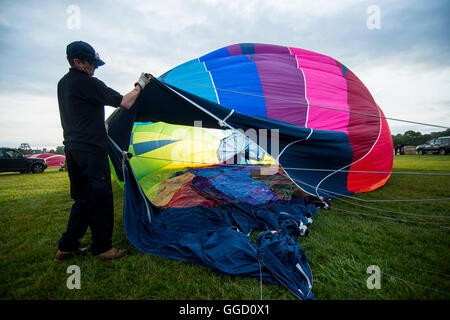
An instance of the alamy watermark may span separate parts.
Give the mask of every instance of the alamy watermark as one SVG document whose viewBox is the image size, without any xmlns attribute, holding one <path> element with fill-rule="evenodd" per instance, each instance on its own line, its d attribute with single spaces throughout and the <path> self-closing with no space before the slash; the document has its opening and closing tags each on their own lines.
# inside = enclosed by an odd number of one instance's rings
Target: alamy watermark
<svg viewBox="0 0 450 320">
<path fill-rule="evenodd" d="M 381 271 L 378 265 L 372 265 L 367 268 L 367 269 L 366 273 L 371 275 L 367 278 L 366 282 L 367 288 L 370 290 L 377 289 L 381 289 Z"/>
<path fill-rule="evenodd" d="M 267 164 L 267 153 L 273 159 L 269 160 L 271 165 L 265 165 L 261 166 L 260 173 L 263 175 L 272 175 L 278 173 L 278 167 L 277 162 L 273 160 L 278 160 L 280 152 L 279 141 L 279 129 L 257 129 L 250 128 L 244 131 L 243 129 L 230 130 L 221 136 L 220 142 L 216 155 L 218 158 L 211 157 L 211 152 L 205 152 L 211 140 L 209 137 L 212 133 L 202 127 L 202 121 L 194 121 L 193 130 L 187 130 L 182 127 L 173 131 L 170 136 L 178 137 L 186 142 L 174 145 L 171 151 L 168 159 L 161 159 L 175 162 L 184 163 L 188 166 L 191 165 L 211 165 L 216 164 L 217 159 L 223 164 L 233 166 L 253 164 Z M 210 151 L 214 152 L 216 146 L 212 146 Z"/>
<path fill-rule="evenodd" d="M 81 289 L 81 271 L 79 266 L 75 265 L 69 265 L 67 269 L 66 274 L 71 274 L 68 278 L 66 282 L 66 284 L 67 288 L 71 290 L 74 289 Z"/>
<path fill-rule="evenodd" d="M 381 10 L 379 6 L 375 5 L 372 5 L 367 7 L 366 12 L 368 16 L 366 21 L 366 25 L 369 30 L 380 30 L 381 28 Z"/>
<path fill-rule="evenodd" d="M 81 10 L 79 6 L 77 5 L 69 5 L 66 10 L 66 12 L 68 15 L 66 22 L 66 25 L 69 30 L 80 29 L 81 27 Z"/>
</svg>

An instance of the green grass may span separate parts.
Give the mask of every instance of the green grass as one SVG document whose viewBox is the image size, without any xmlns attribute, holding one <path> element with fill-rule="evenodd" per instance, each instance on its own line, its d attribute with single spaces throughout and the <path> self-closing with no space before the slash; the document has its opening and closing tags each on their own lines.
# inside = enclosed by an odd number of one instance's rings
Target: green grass
<svg viewBox="0 0 450 320">
<path fill-rule="evenodd" d="M 0 299 L 243 299 L 256 300 L 260 298 L 260 283 L 258 279 L 229 276 L 198 265 L 142 254 L 126 240 L 122 219 L 122 190 L 113 182 L 115 201 L 115 226 L 113 246 L 131 250 L 131 256 L 119 261 L 105 262 L 89 255 L 58 264 L 53 262 L 58 240 L 65 229 L 72 201 L 69 195 L 69 180 L 66 172 L 50 169 L 41 174 L 0 174 Z M 450 299 L 449 237 L 450 219 L 429 217 L 434 216 L 450 216 L 449 201 L 368 203 L 346 198 L 333 200 L 333 209 L 328 211 L 320 210 L 310 229 L 310 236 L 298 239 L 307 256 L 314 275 L 313 291 L 318 299 Z M 413 199 L 450 197 L 450 176 L 393 175 L 385 186 L 373 192 L 357 195 L 364 199 Z M 394 171 L 429 172 L 450 172 L 450 156 L 428 155 L 424 156 L 394 156 Z M 263 299 L 296 299 L 285 287 L 263 283 Z M 81 270 L 81 290 L 69 290 L 66 285 L 68 265 L 77 264 Z M 371 265 L 378 265 L 381 270 L 381 290 L 369 290 L 366 285 L 367 269 Z M 82 241 L 82 245 L 89 246 L 90 237 L 88 233 Z M 366 206 L 390 211 L 408 213 L 408 215 L 370 209 Z"/>
</svg>

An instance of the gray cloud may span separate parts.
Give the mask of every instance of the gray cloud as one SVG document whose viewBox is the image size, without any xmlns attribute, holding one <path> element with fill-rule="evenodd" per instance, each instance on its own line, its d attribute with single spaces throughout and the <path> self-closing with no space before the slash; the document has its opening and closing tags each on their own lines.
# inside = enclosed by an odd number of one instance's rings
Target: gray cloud
<svg viewBox="0 0 450 320">
<path fill-rule="evenodd" d="M 181 63 L 227 45 L 242 42 L 260 42 L 299 47 L 329 55 L 343 63 L 369 84 L 369 89 L 378 94 L 391 115 L 409 117 L 397 107 L 402 104 L 393 88 L 386 88 L 377 72 L 398 78 L 398 84 L 392 78 L 389 84 L 405 90 L 401 95 L 418 88 L 405 85 L 404 81 L 413 81 L 416 74 L 421 74 L 432 82 L 434 72 L 448 68 L 450 60 L 449 23 L 450 3 L 446 1 L 347 1 L 224 1 L 207 0 L 179 1 L 174 0 L 158 1 L 41 1 L 0 1 L 0 69 L 0 95 L 9 95 L 13 92 L 19 98 L 22 93 L 50 98 L 56 96 L 56 83 L 68 68 L 65 56 L 65 46 L 73 40 L 83 40 L 93 44 L 107 64 L 97 71 L 97 76 L 111 86 L 125 94 L 141 71 L 147 71 L 157 76 Z M 366 25 L 368 6 L 376 4 L 381 9 L 381 30 L 369 30 Z M 76 30 L 67 29 L 67 5 L 77 4 L 81 10 L 81 28 Z M 450 98 L 447 93 L 434 91 L 433 95 L 423 100 L 446 101 Z M 448 84 L 449 77 L 441 74 L 440 79 Z M 14 106 L 0 105 L 0 112 Z M 387 102 L 381 97 L 390 97 Z"/>
</svg>

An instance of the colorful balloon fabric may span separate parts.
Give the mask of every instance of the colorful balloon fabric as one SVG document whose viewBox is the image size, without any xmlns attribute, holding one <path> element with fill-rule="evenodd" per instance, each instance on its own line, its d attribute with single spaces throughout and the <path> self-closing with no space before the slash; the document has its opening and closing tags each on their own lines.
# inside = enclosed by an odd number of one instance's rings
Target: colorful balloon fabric
<svg viewBox="0 0 450 320">
<path fill-rule="evenodd" d="M 65 163 L 65 156 L 51 153 L 44 153 L 42 154 L 29 154 L 25 155 L 26 157 L 31 158 L 38 158 L 45 159 L 46 163 L 47 163 L 48 167 L 59 167 L 63 164 Z"/>
<path fill-rule="evenodd" d="M 297 237 L 306 233 L 320 203 L 326 198 L 374 190 L 385 184 L 390 176 L 393 157 L 392 138 L 384 115 L 363 83 L 345 66 L 331 57 L 302 49 L 275 45 L 246 43 L 228 46 L 182 64 L 151 80 L 130 110 L 118 110 L 107 119 L 109 139 L 108 148 L 113 175 L 124 184 L 124 226 L 128 240 L 142 252 L 204 265 L 229 274 L 253 277 L 284 286 L 300 299 L 314 299 L 312 274 L 304 252 L 299 245 Z M 248 236 L 254 231 L 260 232 L 255 242 Z"/>
<path fill-rule="evenodd" d="M 165 198 L 171 193 L 166 189 L 168 193 L 164 196 L 164 192 L 158 191 L 160 184 L 176 173 L 190 167 L 200 167 L 222 163 L 240 151 L 241 144 L 235 145 L 228 143 L 224 149 L 222 145 L 234 136 L 233 132 L 225 130 L 200 128 L 189 126 L 172 125 L 162 122 L 153 123 L 149 122 L 143 123 L 134 123 L 131 135 L 128 151 L 135 156 L 129 159 L 135 175 L 145 193 L 151 201 L 161 202 L 161 196 Z M 255 154 L 256 159 L 250 163 L 257 164 L 276 164 L 273 160 L 261 150 L 259 154 Z M 171 179 L 172 187 L 175 182 Z"/>
<path fill-rule="evenodd" d="M 338 156 L 347 158 L 336 166 L 321 162 L 314 163 L 317 158 L 333 156 L 333 138 L 322 146 L 321 150 L 309 150 L 306 145 L 303 158 L 310 157 L 311 161 L 303 161 L 302 168 L 310 169 L 331 170 L 325 174 L 319 174 L 321 179 L 312 179 L 308 173 L 298 179 L 297 184 L 304 189 L 309 184 L 343 194 L 355 193 L 373 190 L 385 184 L 389 177 L 392 169 L 393 153 L 392 139 L 388 125 L 383 113 L 367 89 L 354 73 L 338 61 L 330 57 L 304 49 L 265 44 L 246 43 L 228 46 L 187 62 L 165 73 L 159 79 L 164 82 L 243 114 L 274 119 L 300 127 L 326 131 L 330 131 L 330 137 L 337 134 L 345 135 L 344 153 Z M 333 179 L 334 171 L 340 172 L 345 171 L 345 177 L 340 178 L 339 185 L 332 183 L 326 188 L 327 180 Z M 365 172 L 384 172 L 379 174 Z M 282 155 L 280 161 L 283 166 Z"/>
</svg>

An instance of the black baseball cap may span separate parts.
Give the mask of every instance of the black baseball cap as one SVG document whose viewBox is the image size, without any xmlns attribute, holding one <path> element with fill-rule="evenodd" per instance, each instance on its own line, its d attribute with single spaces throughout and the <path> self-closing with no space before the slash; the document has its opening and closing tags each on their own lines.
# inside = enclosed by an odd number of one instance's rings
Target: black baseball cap
<svg viewBox="0 0 450 320">
<path fill-rule="evenodd" d="M 98 54 L 91 45 L 85 42 L 81 41 L 76 41 L 67 45 L 66 52 L 68 58 L 71 59 L 77 58 L 81 60 L 90 62 L 92 64 L 97 67 L 105 64 L 105 62 L 100 59 Z"/>
</svg>

